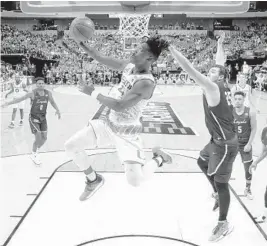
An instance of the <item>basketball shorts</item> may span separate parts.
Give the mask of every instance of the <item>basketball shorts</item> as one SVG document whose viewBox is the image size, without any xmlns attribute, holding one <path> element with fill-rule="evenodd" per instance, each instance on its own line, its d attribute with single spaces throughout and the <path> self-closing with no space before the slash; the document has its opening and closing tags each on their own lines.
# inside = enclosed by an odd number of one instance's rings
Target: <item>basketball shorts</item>
<svg viewBox="0 0 267 246">
<path fill-rule="evenodd" d="M 244 148 L 246 144 L 240 143 L 239 143 L 238 147 L 238 151 L 239 151 L 241 158 L 243 164 L 248 163 L 253 161 L 252 152 L 252 147 L 251 150 L 248 152 L 244 152 Z"/>
<path fill-rule="evenodd" d="M 33 134 L 36 134 L 38 132 L 47 132 L 48 127 L 47 126 L 47 121 L 45 116 L 30 115 L 29 118 L 30 127 Z"/>
<path fill-rule="evenodd" d="M 145 162 L 145 155 L 143 149 L 143 144 L 141 139 L 139 135 L 135 135 L 123 136 L 114 133 L 105 121 L 101 120 L 91 120 L 86 127 L 81 130 L 74 135 L 69 141 L 73 140 L 75 142 L 79 142 L 78 144 L 84 148 L 84 149 L 89 148 L 110 148 L 115 147 L 117 151 L 118 156 L 122 164 L 128 163 L 130 164 L 134 163 L 138 163 L 143 165 Z"/>
<path fill-rule="evenodd" d="M 221 183 L 228 183 L 230 179 L 232 171 L 233 163 L 234 162 L 238 152 L 238 145 L 236 144 L 232 145 L 224 144 L 218 144 L 211 140 L 204 148 L 200 153 L 200 158 L 203 160 L 207 161 L 208 169 L 208 175 L 210 176 L 214 175 L 214 180 Z"/>
<path fill-rule="evenodd" d="M 14 104 L 12 105 L 13 109 L 24 109 L 25 107 L 25 101 L 21 101 L 23 102 L 20 102 L 16 104 Z"/>
</svg>

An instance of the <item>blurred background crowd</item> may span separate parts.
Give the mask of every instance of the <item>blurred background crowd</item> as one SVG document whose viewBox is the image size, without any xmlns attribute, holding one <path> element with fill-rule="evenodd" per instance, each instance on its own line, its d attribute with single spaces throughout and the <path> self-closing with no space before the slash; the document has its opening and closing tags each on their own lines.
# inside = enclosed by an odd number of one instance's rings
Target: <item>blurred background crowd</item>
<svg viewBox="0 0 267 246">
<path fill-rule="evenodd" d="M 120 83 L 121 72 L 113 71 L 98 63 L 80 50 L 76 43 L 68 35 L 68 28 L 71 21 L 63 27 L 65 33 L 64 40 L 71 48 L 79 52 L 79 56 L 67 51 L 56 42 L 60 27 L 53 22 L 41 22 L 37 25 L 20 28 L 21 26 L 6 19 L 1 26 L 1 82 L 3 83 L 11 79 L 16 72 L 23 76 L 33 77 L 42 76 L 48 84 L 77 84 L 80 75 L 89 83 L 104 85 Z M 266 90 L 267 78 L 266 74 L 267 66 L 266 58 L 267 50 L 267 19 L 261 19 L 237 21 L 231 25 L 231 30 L 227 30 L 224 45 L 227 58 L 226 66 L 228 67 L 230 75 L 229 80 L 234 83 L 239 73 L 246 73 L 251 83 L 256 85 L 259 77 L 262 82 L 261 90 Z M 205 24 L 184 19 L 180 22 L 174 20 L 170 23 L 159 24 L 159 22 L 151 21 L 149 27 L 149 35 L 160 33 L 166 39 L 179 48 L 194 65 L 200 71 L 205 75 L 213 64 L 216 52 L 216 30 L 209 30 Z M 102 54 L 124 59 L 130 56 L 132 51 L 141 40 L 125 40 L 117 32 L 118 24 L 99 23 L 94 21 L 96 30 L 95 35 L 88 43 L 98 49 Z M 159 84 L 175 84 L 194 83 L 182 70 L 176 62 L 165 51 L 151 69 Z M 214 21 L 213 25 L 219 27 L 222 23 Z"/>
</svg>

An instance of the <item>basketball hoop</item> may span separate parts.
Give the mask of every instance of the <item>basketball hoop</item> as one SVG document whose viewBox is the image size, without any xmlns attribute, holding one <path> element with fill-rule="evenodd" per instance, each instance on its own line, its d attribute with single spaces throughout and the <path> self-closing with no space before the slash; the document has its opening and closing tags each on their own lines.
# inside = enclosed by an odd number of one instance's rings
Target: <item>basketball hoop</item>
<svg viewBox="0 0 267 246">
<path fill-rule="evenodd" d="M 126 13 L 128 14 L 120 14 L 116 16 L 120 19 L 120 23 L 119 30 L 118 34 L 122 35 L 124 38 L 129 37 L 141 38 L 145 36 L 148 36 L 148 27 L 151 14 L 132 14 Z"/>
</svg>

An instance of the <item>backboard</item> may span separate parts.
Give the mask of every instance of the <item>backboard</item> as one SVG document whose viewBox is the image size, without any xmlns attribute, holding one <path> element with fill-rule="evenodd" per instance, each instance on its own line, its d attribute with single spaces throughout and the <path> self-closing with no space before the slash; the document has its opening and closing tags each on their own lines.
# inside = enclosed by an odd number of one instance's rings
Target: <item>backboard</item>
<svg viewBox="0 0 267 246">
<path fill-rule="evenodd" d="M 50 15 L 72 17 L 88 14 L 119 14 L 123 13 L 150 14 L 181 14 L 192 13 L 215 14 L 235 14 L 247 12 L 249 8 L 249 1 L 21 1 L 21 11 L 28 14 Z"/>
</svg>

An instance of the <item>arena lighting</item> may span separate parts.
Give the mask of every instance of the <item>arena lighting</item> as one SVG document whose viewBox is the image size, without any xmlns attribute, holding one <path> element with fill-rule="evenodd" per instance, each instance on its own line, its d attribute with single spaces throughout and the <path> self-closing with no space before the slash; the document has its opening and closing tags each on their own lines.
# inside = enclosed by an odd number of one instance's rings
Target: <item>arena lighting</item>
<svg viewBox="0 0 267 246">
<path fill-rule="evenodd" d="M 163 14 L 154 14 L 153 17 L 156 18 L 163 18 Z"/>
</svg>

